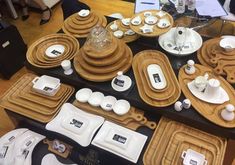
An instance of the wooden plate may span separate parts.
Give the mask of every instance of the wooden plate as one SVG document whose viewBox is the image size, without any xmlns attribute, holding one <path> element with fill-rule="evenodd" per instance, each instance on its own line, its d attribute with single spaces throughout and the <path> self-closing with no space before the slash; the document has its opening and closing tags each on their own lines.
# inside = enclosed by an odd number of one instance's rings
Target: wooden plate
<svg viewBox="0 0 235 165">
<path fill-rule="evenodd" d="M 228 103 L 235 105 L 235 92 L 232 86 L 225 80 L 220 76 L 218 76 L 214 75 L 212 70 L 211 69 L 201 65 L 196 64 L 195 66 L 197 71 L 195 74 L 188 76 L 184 71 L 185 66 L 182 67 L 179 72 L 178 78 L 183 92 L 187 99 L 188 97 L 192 103 L 192 105 L 195 109 L 197 111 L 204 117 L 215 124 L 216 124 L 223 127 L 230 128 L 234 128 L 235 126 L 235 120 L 228 122 L 222 119 L 221 115 L 220 114 L 222 110 Z M 209 78 L 214 78 L 219 80 L 222 88 L 226 91 L 229 96 L 230 100 L 220 105 L 216 104 L 212 104 L 202 101 L 194 96 L 189 90 L 186 84 L 192 81 L 198 76 L 206 75 L 205 74 L 206 72 L 209 76 Z"/>
<path fill-rule="evenodd" d="M 164 54 L 158 51 L 154 50 L 146 50 L 141 52 L 140 52 L 134 56 L 132 66 L 136 81 L 139 94 L 143 101 L 150 105 L 158 107 L 164 107 L 173 104 L 180 97 L 181 91 L 180 87 L 174 72 L 168 59 Z M 166 82 L 171 84 L 171 86 L 165 90 L 157 92 L 154 95 L 154 92 L 147 82 L 147 80 L 143 79 L 146 77 L 143 71 L 144 70 L 145 70 L 147 66 L 146 65 L 151 63 L 149 62 L 143 66 L 143 64 L 146 60 L 148 61 L 152 61 L 153 64 L 157 61 L 158 65 L 160 62 L 162 67 L 164 73 L 165 73 L 166 80 L 171 80 L 170 82 Z M 173 95 L 169 98 L 167 98 L 169 93 L 171 95 L 174 90 L 174 95 Z M 145 93 L 148 92 L 148 95 Z"/>
<path fill-rule="evenodd" d="M 130 29 L 130 26 L 124 26 L 121 21 L 122 20 L 117 20 L 111 22 L 106 26 L 106 30 L 107 28 L 113 35 L 114 30 L 113 32 L 110 28 L 110 26 L 116 21 L 117 27 L 118 25 L 118 30 L 120 30 L 124 32 L 124 33 Z M 136 33 L 132 35 L 125 35 L 119 40 L 121 40 L 127 43 L 132 42 L 136 40 L 141 36 Z M 115 37 L 114 34 L 113 36 Z"/>
<path fill-rule="evenodd" d="M 153 13 L 151 14 L 155 16 L 159 19 L 161 18 L 159 17 L 155 14 L 157 13 L 161 10 L 148 10 L 144 11 L 143 11 L 134 15 L 131 19 L 132 20 L 134 18 L 138 16 L 140 16 L 142 21 L 140 25 L 137 25 L 137 26 L 130 23 L 130 27 L 133 31 L 142 36 L 151 37 L 155 37 L 167 32 L 168 31 L 171 29 L 174 23 L 174 21 L 171 15 L 166 12 L 163 13 L 167 13 L 162 18 L 164 18 L 168 19 L 171 24 L 169 27 L 165 28 L 160 28 L 155 24 L 153 28 L 153 32 L 151 33 L 143 33 L 140 28 L 140 27 L 144 26 L 145 22 L 144 21 L 144 12 L 148 12 L 147 11 Z"/>
</svg>

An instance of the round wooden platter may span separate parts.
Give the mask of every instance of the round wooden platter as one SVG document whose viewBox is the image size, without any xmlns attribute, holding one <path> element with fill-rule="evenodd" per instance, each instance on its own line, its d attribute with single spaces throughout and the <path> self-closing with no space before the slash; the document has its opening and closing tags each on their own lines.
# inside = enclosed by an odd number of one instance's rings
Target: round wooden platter
<svg viewBox="0 0 235 165">
<path fill-rule="evenodd" d="M 120 30 L 124 32 L 124 36 L 119 40 L 121 40 L 127 43 L 132 42 L 136 40 L 141 36 L 136 33 L 132 35 L 126 35 L 125 32 L 129 30 L 130 30 L 130 26 L 126 26 L 122 24 L 121 20 L 117 20 L 110 22 L 106 27 L 106 29 L 108 29 L 114 37 L 116 37 L 112 34 L 114 33 L 113 29 L 112 31 L 110 27 L 115 21 L 118 27 L 118 30 Z"/>
<path fill-rule="evenodd" d="M 74 38 L 68 35 L 59 33 L 57 34 L 53 34 L 43 37 L 36 41 L 32 44 L 30 46 L 28 49 L 26 56 L 29 63 L 37 67 L 42 68 L 51 68 L 59 66 L 62 61 L 66 59 L 71 60 L 75 55 L 79 48 L 79 42 Z M 59 44 L 64 45 L 66 49 L 64 54 L 56 58 L 50 58 L 45 55 L 45 52 L 46 48 L 54 44 Z"/>
<path fill-rule="evenodd" d="M 192 105 L 195 109 L 197 111 L 204 117 L 215 124 L 216 124 L 222 127 L 231 128 L 235 128 L 235 120 L 229 122 L 222 119 L 222 118 L 220 114 L 222 110 L 228 103 L 235 105 L 235 92 L 233 88 L 223 77 L 214 75 L 212 69 L 206 67 L 201 65 L 195 64 L 196 70 L 197 70 L 195 74 L 191 75 L 187 75 L 184 70 L 185 66 L 184 66 L 180 69 L 178 77 L 180 85 L 184 94 L 192 103 Z M 217 104 L 213 104 L 202 101 L 194 96 L 190 91 L 187 86 L 188 83 L 192 81 L 198 76 L 202 76 L 206 74 L 206 73 L 209 74 L 209 78 L 214 78 L 219 80 L 222 88 L 226 91 L 229 96 L 230 100 L 224 103 L 219 105 Z"/>
<path fill-rule="evenodd" d="M 76 13 L 67 18 L 64 22 L 63 27 L 62 25 L 62 30 L 67 34 L 71 35 L 77 38 L 83 38 L 87 37 L 91 30 L 91 29 L 97 25 L 100 25 L 104 27 L 107 25 L 107 21 L 105 17 L 102 15 L 100 15 L 92 11 L 88 17 L 81 17 Z"/>
<path fill-rule="evenodd" d="M 97 73 L 94 73 L 96 70 L 92 73 L 86 70 L 86 69 L 81 61 L 79 61 L 79 55 L 75 56 L 74 61 L 73 60 L 75 69 L 80 76 L 87 80 L 97 82 L 102 82 L 112 80 L 116 75 L 118 71 L 123 71 L 123 73 L 127 72 L 131 66 L 132 62 L 133 55 L 131 49 L 126 45 L 127 50 L 125 54 L 125 57 L 122 57 L 125 59 L 125 63 L 119 68 L 115 71 L 107 73 L 100 74 L 96 72 Z M 114 65 L 110 65 L 110 67 L 115 67 Z M 99 68 L 100 67 L 97 67 L 97 71 Z M 114 63 L 117 64 L 118 66 L 118 63 Z M 101 71 L 100 69 L 99 71 Z"/>
<path fill-rule="evenodd" d="M 154 50 L 147 50 L 140 52 L 134 56 L 132 66 L 136 81 L 139 94 L 143 101 L 150 105 L 158 107 L 163 107 L 168 106 L 174 103 L 180 97 L 181 91 L 180 87 L 174 72 L 168 59 L 164 54 L 158 51 Z M 160 90 L 157 92 L 150 87 L 148 82 L 147 81 L 148 77 L 144 74 L 144 71 L 149 64 L 160 64 L 161 67 L 165 77 L 166 77 L 167 84 L 171 85 L 164 90 Z"/>
<path fill-rule="evenodd" d="M 165 15 L 160 18 L 158 15 L 156 15 L 160 10 L 145 10 L 147 11 L 143 11 L 134 15 L 131 19 L 131 20 L 136 17 L 139 16 L 141 17 L 141 24 L 139 25 L 134 25 L 131 23 L 130 22 L 130 27 L 133 31 L 142 36 L 151 37 L 155 37 L 167 32 L 171 29 L 174 23 L 173 17 L 168 13 L 163 11 L 161 11 L 165 13 Z M 153 16 L 156 16 L 158 19 L 157 23 L 153 25 L 153 32 L 151 33 L 143 33 L 140 28 L 146 24 L 144 20 L 145 19 L 144 12 L 151 12 Z M 161 19 L 164 18 L 168 19 L 171 24 L 169 27 L 164 28 L 160 28 L 156 25 L 160 19 Z"/>
<path fill-rule="evenodd" d="M 208 149 L 210 149 L 212 153 L 216 152 L 216 157 L 218 158 L 214 159 L 219 163 L 217 164 L 222 164 L 226 148 L 227 143 L 227 139 L 220 138 L 210 134 L 204 132 L 185 125 L 181 123 L 175 122 L 177 121 L 172 121 L 166 118 L 162 117 L 156 128 L 151 140 L 145 152 L 143 160 L 144 164 L 153 165 L 158 164 L 163 162 L 165 158 L 170 156 L 173 160 L 171 160 L 167 161 L 166 165 L 170 162 L 169 161 L 174 161 L 174 160 L 173 156 L 174 158 L 179 153 L 177 149 L 177 144 L 175 144 L 175 140 L 179 141 L 180 141 L 178 145 L 182 144 L 186 141 L 191 144 L 194 145 Z M 177 140 L 176 138 L 177 133 L 181 133 L 180 135 L 184 134 L 186 136 L 187 134 L 187 137 L 177 136 Z"/>
</svg>

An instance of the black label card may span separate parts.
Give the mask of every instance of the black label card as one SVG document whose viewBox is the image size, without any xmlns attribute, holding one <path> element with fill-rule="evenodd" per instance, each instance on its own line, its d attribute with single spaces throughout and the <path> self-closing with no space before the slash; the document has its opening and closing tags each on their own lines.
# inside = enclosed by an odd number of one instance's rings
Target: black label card
<svg viewBox="0 0 235 165">
<path fill-rule="evenodd" d="M 124 81 L 122 80 L 118 80 L 117 77 L 114 81 L 114 85 L 115 84 L 118 86 L 123 87 L 124 85 Z"/>
<path fill-rule="evenodd" d="M 161 80 L 159 74 L 155 73 L 157 74 L 153 74 L 153 76 L 155 83 L 157 83 L 161 82 Z"/>
<path fill-rule="evenodd" d="M 120 143 L 125 144 L 125 143 L 127 139 L 127 138 L 120 135 L 115 134 L 113 137 L 113 141 L 114 140 Z"/>
<path fill-rule="evenodd" d="M 83 124 L 83 122 L 81 122 L 75 119 L 72 119 L 72 123 L 71 121 L 70 124 L 73 125 L 78 128 L 82 128 L 81 127 Z"/>
</svg>

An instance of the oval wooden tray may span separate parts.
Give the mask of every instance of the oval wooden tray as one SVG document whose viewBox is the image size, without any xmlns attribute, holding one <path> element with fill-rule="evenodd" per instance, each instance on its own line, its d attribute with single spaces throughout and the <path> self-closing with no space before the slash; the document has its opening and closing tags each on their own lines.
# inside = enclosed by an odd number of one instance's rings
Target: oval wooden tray
<svg viewBox="0 0 235 165">
<path fill-rule="evenodd" d="M 173 104 L 179 97 L 181 93 L 181 90 L 178 82 L 174 72 L 168 59 L 164 54 L 158 51 L 154 50 L 146 50 L 141 52 L 140 52 L 134 56 L 132 66 L 136 81 L 139 94 L 140 94 L 141 99 L 150 105 L 160 107 L 164 107 Z M 172 80 L 168 82 L 167 83 L 171 85 L 165 90 L 159 90 L 159 92 L 156 92 L 150 87 L 143 70 L 147 68 L 146 63 L 144 67 L 143 63 L 147 60 L 148 61 L 152 61 L 152 62 L 152 64 L 156 63 L 161 65 L 164 73 L 165 73 L 166 80 Z M 167 98 L 169 94 L 172 97 Z M 171 95 L 173 91 L 176 91 Z M 151 62 L 148 62 L 149 65 Z M 145 93 L 148 92 L 148 95 Z"/>
<path fill-rule="evenodd" d="M 118 30 L 120 30 L 124 32 L 124 35 L 120 40 L 121 40 L 127 43 L 132 42 L 136 40 L 141 36 L 136 33 L 133 35 L 125 35 L 125 32 L 129 30 L 130 28 L 130 26 L 124 26 L 121 21 L 122 20 L 116 20 L 114 21 L 110 22 L 106 27 L 106 29 L 108 29 L 112 34 L 115 32 L 110 29 L 110 26 L 116 21 L 117 27 L 118 25 Z M 115 37 L 114 34 L 113 36 Z"/>
<path fill-rule="evenodd" d="M 197 71 L 195 74 L 191 75 L 187 75 L 184 70 L 185 66 L 184 66 L 180 69 L 178 77 L 182 90 L 184 94 L 192 103 L 192 105 L 195 109 L 197 111 L 204 117 L 215 124 L 219 125 L 220 126 L 230 128 L 234 128 L 235 126 L 235 120 L 228 122 L 222 119 L 222 118 L 220 114 L 221 110 L 224 109 L 225 106 L 230 103 L 234 105 L 235 105 L 235 92 L 233 88 L 225 79 L 220 76 L 218 76 L 214 75 L 212 70 L 211 69 L 201 65 L 196 64 L 195 66 Z M 212 104 L 202 101 L 194 96 L 189 90 L 186 84 L 194 80 L 197 76 L 201 76 L 205 75 L 206 72 L 209 76 L 209 78 L 214 78 L 219 80 L 222 88 L 226 91 L 229 96 L 230 100 L 231 101 L 225 102 L 226 103 L 220 105 Z"/>
<path fill-rule="evenodd" d="M 163 11 L 163 12 L 167 14 L 161 18 L 165 18 L 168 19 L 171 24 L 169 27 L 165 28 L 160 28 L 156 25 L 157 24 L 153 25 L 153 31 L 152 33 L 148 33 L 144 34 L 141 30 L 140 27 L 144 26 L 145 22 L 144 21 L 144 12 L 148 12 L 147 11 L 152 12 L 152 15 L 154 15 L 160 19 L 160 18 L 155 14 L 161 10 L 147 10 L 145 11 L 143 11 L 134 15 L 131 19 L 131 20 L 136 17 L 139 16 L 140 16 L 142 21 L 140 25 L 137 25 L 137 26 L 130 23 L 130 27 L 133 31 L 142 36 L 151 37 L 155 37 L 167 32 L 168 31 L 171 29 L 174 23 L 173 17 L 168 13 Z"/>
<path fill-rule="evenodd" d="M 124 73 L 128 71 L 128 70 L 131 66 L 133 57 L 131 49 L 126 45 L 125 46 L 127 50 L 123 57 L 124 60 L 125 58 L 125 63 L 123 63 L 123 65 L 116 70 L 114 70 L 111 72 L 101 74 L 100 72 L 102 71 L 103 72 L 101 69 L 100 71 L 98 66 L 97 69 L 98 71 L 99 69 L 99 73 L 97 73 L 95 69 L 93 72 L 89 72 L 88 70 L 92 68 L 89 68 L 87 71 L 87 66 L 85 69 L 83 62 L 79 60 L 80 56 L 79 55 L 75 56 L 74 61 L 73 60 L 75 69 L 80 76 L 87 80 L 97 82 L 102 82 L 112 80 L 116 75 L 118 71 L 123 71 Z M 119 65 L 118 63 L 115 63 L 115 65 L 111 65 L 107 67 L 112 70 L 112 67 L 116 68 L 116 65 Z M 94 66 L 93 67 L 94 69 Z"/>
<path fill-rule="evenodd" d="M 162 117 L 155 131 L 149 144 L 148 145 L 147 149 L 144 154 L 143 160 L 144 164 L 149 165 L 153 165 L 160 164 L 164 158 L 164 155 L 168 154 L 166 151 L 168 145 L 171 145 L 170 139 L 171 140 L 174 133 L 179 131 L 185 134 L 187 134 L 194 138 L 191 140 L 192 139 L 186 137 L 188 142 L 195 143 L 195 140 L 200 141 L 200 145 L 202 140 L 202 145 L 207 147 L 218 148 L 216 161 L 220 164 L 222 164 L 226 148 L 227 142 L 227 140 L 207 133 L 200 130 L 196 129 L 175 121 L 172 121 L 166 118 Z M 170 151 L 170 156 L 175 156 L 173 155 L 175 154 Z M 187 141 L 184 139 L 182 139 L 182 141 Z M 173 150 L 174 149 L 175 151 L 175 147 L 171 149 Z M 174 145 L 173 141 L 172 145 Z M 212 147 L 215 146 L 217 147 Z"/>
</svg>

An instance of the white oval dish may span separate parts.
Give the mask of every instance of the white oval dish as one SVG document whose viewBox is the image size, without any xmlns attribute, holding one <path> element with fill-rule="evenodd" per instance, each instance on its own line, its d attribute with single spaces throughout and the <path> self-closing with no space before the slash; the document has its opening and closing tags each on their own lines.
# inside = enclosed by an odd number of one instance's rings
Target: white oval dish
<svg viewBox="0 0 235 165">
<path fill-rule="evenodd" d="M 118 30 L 113 33 L 115 37 L 120 38 L 122 38 L 124 34 L 124 32 L 120 30 Z"/>
<path fill-rule="evenodd" d="M 97 106 L 96 107 L 100 106 L 100 105 L 104 98 L 104 94 L 100 92 L 93 92 L 88 100 L 88 103 L 93 106 Z"/>
<path fill-rule="evenodd" d="M 77 91 L 75 96 L 77 101 L 85 103 L 86 102 L 87 102 L 90 97 L 92 93 L 92 90 L 88 88 L 83 88 Z"/>
<path fill-rule="evenodd" d="M 79 11 L 78 14 L 79 16 L 83 17 L 87 17 L 90 13 L 90 11 L 85 9 L 83 9 Z"/>
<path fill-rule="evenodd" d="M 111 96 L 105 96 L 102 102 L 101 101 L 101 105 L 100 105 L 103 110 L 110 111 L 114 108 L 113 107 L 117 100 L 115 97 Z"/>
<path fill-rule="evenodd" d="M 130 25 L 130 18 L 124 18 L 126 19 L 122 19 L 121 21 L 123 25 L 128 26 Z"/>
<path fill-rule="evenodd" d="M 140 25 L 141 23 L 141 18 L 142 17 L 138 16 L 136 17 L 131 20 L 131 24 L 132 24 L 136 26 Z"/>
<path fill-rule="evenodd" d="M 171 24 L 169 20 L 165 18 L 162 19 L 161 18 L 157 24 L 158 27 L 161 28 L 166 28 L 170 26 Z"/>
<path fill-rule="evenodd" d="M 55 58 L 60 56 L 64 53 L 65 49 L 66 48 L 62 45 L 56 44 L 57 45 L 53 45 L 47 48 L 45 52 L 45 55 L 51 58 Z"/>
<path fill-rule="evenodd" d="M 153 16 L 149 16 L 145 18 L 145 23 L 151 25 L 153 25 L 157 23 L 158 19 L 157 17 Z"/>
<path fill-rule="evenodd" d="M 113 107 L 113 111 L 118 115 L 123 115 L 127 113 L 128 113 L 128 110 L 129 112 L 131 105 L 130 107 L 130 103 L 126 100 L 121 100 L 123 99 L 119 100 L 115 103 Z"/>
</svg>

